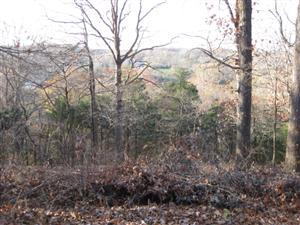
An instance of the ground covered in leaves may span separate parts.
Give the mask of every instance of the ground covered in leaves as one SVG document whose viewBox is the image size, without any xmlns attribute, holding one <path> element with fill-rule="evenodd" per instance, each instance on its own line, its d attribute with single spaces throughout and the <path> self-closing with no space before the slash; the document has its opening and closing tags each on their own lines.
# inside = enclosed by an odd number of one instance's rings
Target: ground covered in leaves
<svg viewBox="0 0 300 225">
<path fill-rule="evenodd" d="M 284 173 L 280 168 L 265 168 L 257 169 L 247 172 L 231 171 L 212 166 L 205 166 L 193 174 L 172 171 L 167 167 L 126 164 L 118 167 L 83 168 L 72 169 L 60 168 L 50 169 L 35 167 L 18 167 L 2 168 L 0 175 L 0 224 L 123 224 L 259 224 L 300 224 L 300 180 L 298 175 Z"/>
</svg>

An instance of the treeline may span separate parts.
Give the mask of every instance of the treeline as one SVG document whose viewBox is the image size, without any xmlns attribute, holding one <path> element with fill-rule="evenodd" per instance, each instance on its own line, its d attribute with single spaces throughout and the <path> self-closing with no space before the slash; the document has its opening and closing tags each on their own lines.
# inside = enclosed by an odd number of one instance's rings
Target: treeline
<svg viewBox="0 0 300 225">
<path fill-rule="evenodd" d="M 96 71 L 96 81 L 96 99 L 97 109 L 94 116 L 97 126 L 97 148 L 93 150 L 92 143 L 93 134 L 92 125 L 91 102 L 88 73 L 86 69 L 87 55 L 83 48 L 76 46 L 44 46 L 32 53 L 24 61 L 24 53 L 20 54 L 20 59 L 13 56 L 2 57 L 0 129 L 1 135 L 1 164 L 12 163 L 28 165 L 65 165 L 74 166 L 88 163 L 101 164 L 107 164 L 112 162 L 116 159 L 115 144 L 115 96 L 112 88 L 113 84 L 112 75 L 113 69 L 100 69 Z M 184 156 L 182 160 L 192 160 L 192 156 L 200 160 L 211 162 L 234 160 L 235 150 L 236 125 L 235 120 L 235 100 L 217 101 L 204 108 L 206 99 L 202 99 L 196 86 L 189 81 L 195 74 L 188 69 L 178 68 L 168 70 L 169 79 L 158 82 L 151 82 L 151 69 L 144 75 L 145 79 L 140 79 L 127 86 L 124 95 L 124 145 L 126 156 L 132 160 L 145 157 L 158 160 L 167 159 L 169 153 L 173 151 L 184 151 Z M 273 151 L 273 122 L 272 113 L 261 115 L 261 111 L 265 110 L 264 106 L 260 106 L 252 113 L 255 120 L 253 131 L 253 152 L 250 160 L 260 163 L 271 162 Z M 286 118 L 282 118 L 283 123 L 278 123 L 276 143 L 276 162 L 281 162 L 284 158 L 285 141 L 287 133 Z M 212 91 L 219 95 L 218 88 L 229 88 L 221 84 L 209 87 Z M 211 71 L 210 76 L 218 76 L 216 71 Z M 273 104 L 266 108 L 272 111 Z M 158 71 L 154 70 L 153 74 L 157 77 Z M 105 85 L 100 82 L 106 81 Z"/>
<path fill-rule="evenodd" d="M 273 162 L 273 164 L 283 161 L 285 153 L 288 167 L 295 170 L 298 165 L 297 156 L 299 152 L 296 136 L 297 132 L 298 100 L 297 82 L 291 83 L 289 78 L 292 70 L 292 45 L 287 45 L 286 40 L 279 42 L 275 49 L 268 51 L 257 50 L 252 44 L 252 0 L 236 1 L 236 8 L 228 1 L 224 1 L 230 13 L 231 23 L 224 27 L 215 16 L 211 17 L 213 23 L 217 23 L 224 38 L 228 35 L 236 48 L 234 52 L 210 48 L 201 48 L 190 51 L 190 60 L 185 61 L 200 63 L 190 68 L 172 68 L 167 59 L 153 66 L 150 62 L 145 61 L 144 54 L 166 46 L 171 43 L 142 47 L 145 17 L 162 4 L 160 2 L 147 10 L 143 6 L 142 1 L 131 11 L 129 1 L 108 3 L 108 11 L 103 12 L 88 0 L 74 1 L 74 6 L 80 13 L 82 19 L 59 23 L 77 25 L 81 30 L 81 39 L 77 45 L 51 45 L 43 43 L 35 43 L 31 46 L 21 46 L 19 41 L 10 46 L 0 46 L 0 78 L 1 82 L 0 97 L 0 130 L 1 134 L 0 147 L 0 159 L 2 163 L 65 165 L 120 163 L 128 159 L 148 158 L 162 160 L 177 154 L 188 164 L 194 159 L 214 162 L 235 160 L 238 169 L 249 168 L 252 162 L 261 163 Z M 122 42 L 128 16 L 132 16 L 136 29 L 131 35 L 131 44 L 127 49 L 123 49 Z M 89 47 L 90 39 L 103 43 L 109 51 L 100 51 L 99 55 Z M 294 99 L 291 110 L 292 114 L 289 132 L 287 128 L 289 103 L 287 99 L 290 93 Z M 199 62 L 198 55 L 206 55 L 205 62 Z M 296 66 L 293 80 L 297 80 Z M 222 77 L 222 79 L 211 79 L 211 77 Z M 286 146 L 287 135 L 290 144 Z"/>
</svg>

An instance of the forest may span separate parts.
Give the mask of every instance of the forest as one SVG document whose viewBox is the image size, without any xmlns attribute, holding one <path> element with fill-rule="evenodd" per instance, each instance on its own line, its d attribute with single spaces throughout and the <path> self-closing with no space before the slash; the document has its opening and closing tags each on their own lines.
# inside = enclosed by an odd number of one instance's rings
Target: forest
<svg viewBox="0 0 300 225">
<path fill-rule="evenodd" d="M 160 10 L 166 6 L 176 5 L 175 1 L 119 0 L 66 0 L 65 4 L 73 10 L 64 9 L 60 16 L 46 12 L 46 20 L 53 27 L 62 29 L 62 41 L 38 37 L 39 33 L 20 32 L 6 23 L 0 23 L 0 139 L 0 224 L 175 224 L 300 224 L 300 0 L 267 0 L 270 4 L 257 0 L 222 0 L 202 1 L 196 12 L 205 15 L 202 22 L 213 31 L 213 36 L 194 27 L 194 33 L 180 33 L 164 40 L 162 32 L 154 32 L 154 40 L 148 30 L 170 15 L 159 16 Z M 197 43 L 195 47 L 176 46 L 178 40 L 188 43 Z M 180 28 L 180 24 L 168 24 L 167 26 Z M 166 20 L 171 23 L 174 18 Z"/>
</svg>

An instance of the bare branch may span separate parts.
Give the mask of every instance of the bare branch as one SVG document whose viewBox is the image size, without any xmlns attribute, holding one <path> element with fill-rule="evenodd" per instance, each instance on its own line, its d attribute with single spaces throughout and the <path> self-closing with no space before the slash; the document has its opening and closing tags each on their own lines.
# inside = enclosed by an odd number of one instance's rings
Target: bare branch
<svg viewBox="0 0 300 225">
<path fill-rule="evenodd" d="M 81 11 L 82 15 L 83 13 L 85 20 L 86 18 L 86 21 L 93 30 L 97 33 L 104 43 L 109 49 L 111 53 L 112 54 L 115 61 L 117 60 L 117 58 L 116 54 L 113 49 L 111 45 L 107 42 L 110 41 L 105 38 L 105 37 L 100 31 L 93 23 L 91 19 L 84 8 L 83 7 L 82 5 L 78 4 L 76 0 L 74 0 L 74 1 L 76 5 Z"/>
<path fill-rule="evenodd" d="M 138 79 L 140 78 L 140 76 L 151 66 L 148 64 L 146 65 L 145 65 L 143 69 L 136 74 L 135 77 L 130 80 L 129 79 L 124 83 L 128 85 L 129 85 L 134 82 Z"/>
<path fill-rule="evenodd" d="M 141 22 L 154 10 L 160 6 L 166 3 L 165 1 L 163 2 L 161 2 L 155 5 L 146 12 L 140 19 Z"/>
<path fill-rule="evenodd" d="M 123 62 L 129 58 L 133 57 L 131 56 L 130 56 L 134 50 L 134 49 L 139 41 L 140 37 L 141 30 L 141 26 L 140 26 L 142 21 L 154 10 L 160 6 L 161 5 L 166 3 L 164 2 L 162 2 L 155 5 L 150 9 L 142 16 L 142 0 L 140 0 L 139 3 L 139 9 L 137 17 L 136 28 L 135 27 L 136 34 L 135 38 L 129 49 L 124 55 L 122 58 L 122 60 Z"/>
<path fill-rule="evenodd" d="M 101 13 L 89 0 L 85 0 L 86 3 L 87 1 L 88 6 L 94 11 L 95 11 L 102 23 L 112 32 L 113 32 L 112 28 L 112 24 L 108 24 L 110 23 L 106 21 Z"/>
<path fill-rule="evenodd" d="M 109 89 L 108 87 L 104 85 L 104 83 L 99 80 L 101 79 L 96 78 L 95 79 L 100 86 L 107 90 L 107 91 L 112 93 L 115 94 L 113 90 Z"/>
<path fill-rule="evenodd" d="M 283 24 L 283 20 L 281 15 L 280 14 L 278 10 L 278 5 L 277 0 L 275 0 L 275 2 L 274 11 L 270 10 L 269 11 L 275 18 L 278 21 L 279 25 L 279 29 L 281 37 L 284 42 L 285 43 L 289 46 L 287 47 L 292 47 L 296 44 L 295 43 L 291 43 L 286 36 L 284 32 Z"/>
<path fill-rule="evenodd" d="M 127 59 L 132 58 L 141 53 L 141 52 L 155 50 L 153 49 L 165 47 L 173 43 L 173 39 L 174 40 L 179 37 L 176 36 L 176 37 L 172 38 L 169 42 L 164 44 L 158 45 L 153 46 L 140 49 L 136 50 L 136 51 L 129 55 L 128 55 Z"/>
<path fill-rule="evenodd" d="M 120 29 L 121 23 L 123 22 L 130 13 L 129 12 L 124 14 L 125 10 L 128 0 L 125 0 L 120 12 L 119 27 L 119 31 Z"/>
<path fill-rule="evenodd" d="M 233 23 L 236 29 L 238 27 L 238 23 L 237 19 L 234 15 L 232 8 L 228 0 L 223 0 L 227 7 L 231 18 L 231 20 Z"/>
<path fill-rule="evenodd" d="M 203 48 L 195 48 L 192 50 L 199 50 L 201 51 L 209 57 L 214 60 L 221 64 L 234 70 L 239 70 L 242 68 L 240 67 L 231 65 L 227 63 L 226 62 L 226 61 L 215 56 L 214 56 L 212 52 L 207 50 Z"/>
<path fill-rule="evenodd" d="M 65 24 L 69 24 L 78 25 L 82 24 L 82 21 L 71 21 L 57 20 L 51 18 L 47 16 L 47 19 L 52 22 L 56 23 Z"/>
<path fill-rule="evenodd" d="M 156 83 L 148 79 L 141 77 L 137 79 L 142 80 L 143 80 L 159 88 L 163 88 L 160 86 Z"/>
</svg>

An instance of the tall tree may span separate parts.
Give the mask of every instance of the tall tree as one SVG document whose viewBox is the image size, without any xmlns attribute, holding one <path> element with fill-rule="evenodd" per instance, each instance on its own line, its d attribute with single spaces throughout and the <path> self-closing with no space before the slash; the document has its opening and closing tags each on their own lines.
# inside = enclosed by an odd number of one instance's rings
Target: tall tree
<svg viewBox="0 0 300 225">
<path fill-rule="evenodd" d="M 134 62 L 134 58 L 143 51 L 152 50 L 157 47 L 161 47 L 166 45 L 153 46 L 144 48 L 139 48 L 143 37 L 144 30 L 142 24 L 152 11 L 163 3 L 159 3 L 147 10 L 143 10 L 143 0 L 139 0 L 137 3 L 137 12 L 135 16 L 135 33 L 132 35 L 133 39 L 127 50 L 124 50 L 122 44 L 123 32 L 125 28 L 124 22 L 128 21 L 128 17 L 133 13 L 130 8 L 129 0 L 113 0 L 109 1 L 109 10 L 106 12 L 101 10 L 93 3 L 89 0 L 74 0 L 77 7 L 81 10 L 87 25 L 93 36 L 99 38 L 104 43 L 111 53 L 115 66 L 115 97 L 116 101 L 115 108 L 116 113 L 115 120 L 115 148 L 117 156 L 117 161 L 120 162 L 124 161 L 125 155 L 124 146 L 124 104 L 123 97 L 126 84 L 131 82 L 126 78 L 124 79 L 123 68 L 125 63 L 129 61 Z M 143 73 L 139 73 L 131 80 L 134 81 Z"/>
<path fill-rule="evenodd" d="M 236 162 L 238 167 L 242 166 L 240 162 L 247 158 L 250 152 L 251 144 L 251 116 L 252 94 L 252 49 L 253 51 L 252 42 L 252 0 L 236 0 L 236 16 L 235 20 L 236 26 L 236 42 L 238 51 L 240 71 L 239 72 L 238 96 L 237 117 L 237 128 L 236 151 Z"/>
<path fill-rule="evenodd" d="M 287 169 L 297 171 L 295 172 L 300 172 L 300 2 L 299 0 L 298 10 L 298 14 L 296 22 L 296 39 L 294 49 L 295 47 L 294 61 L 291 92 L 290 95 L 290 113 L 288 133 L 287 141 L 286 156 L 286 165 Z"/>
<path fill-rule="evenodd" d="M 230 68 L 236 71 L 238 79 L 238 87 L 237 120 L 236 125 L 237 129 L 236 142 L 236 166 L 241 169 L 246 166 L 251 147 L 251 118 L 252 96 L 252 61 L 253 59 L 252 54 L 253 50 L 252 41 L 252 0 L 235 0 L 235 8 L 231 5 L 229 0 L 223 0 L 228 9 L 231 20 L 234 26 L 235 42 L 238 55 L 236 62 L 236 65 L 232 65 L 227 62 L 229 60 L 224 60 L 214 56 L 213 52 L 200 48 L 208 56 L 222 65 Z"/>
<path fill-rule="evenodd" d="M 98 131 L 98 127 L 97 112 L 98 110 L 96 96 L 95 72 L 94 67 L 94 63 L 89 46 L 89 40 L 88 33 L 84 17 L 83 19 L 84 33 L 84 44 L 88 58 L 89 65 L 88 69 L 89 77 L 89 88 L 91 100 L 90 102 L 91 116 L 91 138 L 92 136 L 91 145 L 92 152 L 91 156 L 93 161 L 96 159 L 96 155 L 98 150 L 99 150 L 99 144 L 98 137 L 99 139 Z"/>
</svg>

